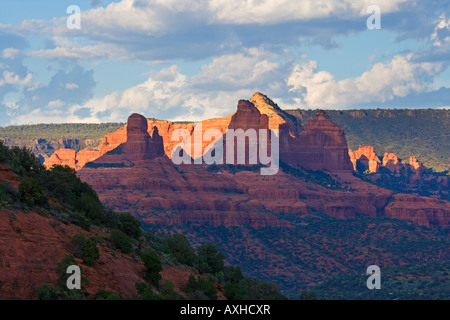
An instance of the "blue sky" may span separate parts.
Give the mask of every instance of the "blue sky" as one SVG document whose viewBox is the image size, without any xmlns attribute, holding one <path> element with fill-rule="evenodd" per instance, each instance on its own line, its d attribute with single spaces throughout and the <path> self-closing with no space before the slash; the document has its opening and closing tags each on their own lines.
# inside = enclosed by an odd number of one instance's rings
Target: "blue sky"
<svg viewBox="0 0 450 320">
<path fill-rule="evenodd" d="M 1 0 L 0 5 L 0 125 L 41 123 L 126 121 L 128 115 L 136 111 L 148 117 L 175 120 L 200 120 L 234 113 L 238 99 L 248 99 L 257 91 L 265 93 L 283 108 L 328 109 L 371 108 L 441 108 L 450 106 L 450 5 L 444 1 L 386 0 L 337 1 L 325 0 L 133 0 L 110 1 L 100 0 L 68 1 L 64 0 Z M 370 15 L 366 10 L 371 4 L 380 7 L 381 30 L 368 30 L 366 22 Z M 80 7 L 80 29 L 67 29 L 68 8 L 72 3 Z"/>
</svg>

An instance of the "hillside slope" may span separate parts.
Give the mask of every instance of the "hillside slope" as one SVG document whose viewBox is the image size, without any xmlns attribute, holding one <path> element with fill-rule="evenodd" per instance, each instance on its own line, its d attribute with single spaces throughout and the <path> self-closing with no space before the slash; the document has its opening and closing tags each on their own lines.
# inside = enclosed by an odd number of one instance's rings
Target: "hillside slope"
<svg viewBox="0 0 450 320">
<path fill-rule="evenodd" d="M 198 244 L 196 252 L 182 234 L 162 234 L 158 229 L 151 233 L 144 232 L 139 228 L 141 224 L 129 214 L 117 213 L 103 207 L 94 191 L 86 184 L 81 182 L 70 168 L 58 166 L 49 171 L 44 168 L 29 150 L 16 147 L 9 148 L 0 143 L 0 299 L 171 299 L 226 299 L 225 294 L 230 298 L 244 299 L 284 298 L 273 284 L 245 277 L 238 267 L 224 266 L 222 255 L 212 243 Z M 67 279 L 66 268 L 74 264 L 80 266 L 82 273 L 82 290 L 68 290 L 65 284 Z"/>
</svg>

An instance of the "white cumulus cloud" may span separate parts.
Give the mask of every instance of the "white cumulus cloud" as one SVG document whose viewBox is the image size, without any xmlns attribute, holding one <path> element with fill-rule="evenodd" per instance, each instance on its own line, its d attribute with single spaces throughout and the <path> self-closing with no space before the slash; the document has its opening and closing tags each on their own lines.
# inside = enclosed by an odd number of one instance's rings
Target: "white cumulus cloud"
<svg viewBox="0 0 450 320">
<path fill-rule="evenodd" d="M 411 55 L 397 55 L 389 63 L 377 63 L 369 70 L 365 72 L 360 76 L 337 81 L 334 79 L 333 75 L 326 71 L 317 71 L 317 63 L 312 61 L 296 65 L 287 79 L 287 84 L 292 92 L 298 93 L 299 97 L 298 101 L 301 105 L 309 107 L 341 107 L 360 103 L 377 102 L 383 102 L 391 100 L 396 97 L 403 97 L 412 92 L 421 92 L 427 89 L 435 75 L 444 68 L 442 63 L 414 62 Z"/>
</svg>

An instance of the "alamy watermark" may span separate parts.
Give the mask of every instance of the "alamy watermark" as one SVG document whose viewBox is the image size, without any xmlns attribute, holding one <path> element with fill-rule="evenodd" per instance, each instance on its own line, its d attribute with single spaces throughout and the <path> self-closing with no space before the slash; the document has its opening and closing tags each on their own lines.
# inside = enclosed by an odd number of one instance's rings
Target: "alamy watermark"
<svg viewBox="0 0 450 320">
<path fill-rule="evenodd" d="M 79 266 L 75 265 L 69 265 L 66 271 L 67 274 L 71 274 L 68 278 L 66 282 L 66 284 L 67 288 L 71 290 L 75 289 L 80 290 L 81 288 L 81 270 Z"/>
<path fill-rule="evenodd" d="M 69 5 L 71 6 L 67 7 L 66 13 L 70 14 L 71 15 L 67 18 L 66 25 L 69 30 L 74 30 L 74 29 L 78 30 L 81 29 L 81 10 L 79 6 L 75 5 Z"/>
<path fill-rule="evenodd" d="M 367 27 L 369 30 L 380 29 L 381 29 L 381 11 L 379 6 L 375 5 L 370 5 L 367 9 L 367 13 L 371 14 L 368 18 L 366 22 Z"/>
<path fill-rule="evenodd" d="M 279 168 L 279 129 L 256 129 L 250 128 L 244 131 L 243 129 L 229 129 L 223 134 L 220 130 L 212 128 L 208 129 L 203 132 L 201 123 L 196 123 L 192 134 L 186 129 L 178 129 L 174 130 L 171 136 L 171 142 L 179 142 L 172 150 L 171 158 L 174 164 L 200 164 L 204 163 L 209 165 L 216 164 L 247 164 L 251 165 L 260 164 L 267 166 L 260 169 L 261 175 L 272 175 L 277 173 Z M 210 143 L 203 149 L 204 142 Z"/>
<path fill-rule="evenodd" d="M 370 265 L 367 269 L 366 273 L 368 274 L 366 275 L 370 275 L 367 280 L 366 284 L 368 289 L 372 290 L 375 289 L 381 289 L 381 271 L 379 266 L 375 265 Z"/>
</svg>

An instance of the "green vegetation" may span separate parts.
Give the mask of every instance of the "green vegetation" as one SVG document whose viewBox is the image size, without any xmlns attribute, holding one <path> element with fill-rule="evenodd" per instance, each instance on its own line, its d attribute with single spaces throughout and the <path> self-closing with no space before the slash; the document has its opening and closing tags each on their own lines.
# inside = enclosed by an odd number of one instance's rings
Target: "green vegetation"
<svg viewBox="0 0 450 320">
<path fill-rule="evenodd" d="M 167 253 L 174 257 L 179 263 L 184 264 L 191 266 L 195 265 L 197 261 L 197 257 L 195 251 L 190 244 L 185 235 L 181 234 L 175 234 L 170 236 L 168 236 L 164 239 L 163 246 L 163 252 Z"/>
<path fill-rule="evenodd" d="M 278 287 L 272 283 L 257 279 L 244 277 L 240 268 L 238 267 L 227 267 L 224 272 L 226 281 L 224 293 L 227 298 L 231 300 L 284 300 L 287 298 L 281 294 Z"/>
<path fill-rule="evenodd" d="M 414 156 L 426 166 L 436 171 L 442 171 L 449 170 L 450 162 L 450 120 L 450 110 L 424 109 L 368 109 L 366 110 L 326 110 L 332 121 L 344 129 L 349 148 L 355 150 L 362 146 L 374 146 L 375 152 L 381 157 L 387 152 L 396 154 L 399 158 L 408 160 L 410 156 Z M 308 120 L 317 110 L 298 110 L 287 110 L 289 114 L 295 115 L 304 126 Z"/>
<path fill-rule="evenodd" d="M 446 300 L 450 300 L 450 289 L 449 285 L 450 277 L 450 263 L 431 262 L 424 264 L 406 264 L 401 266 L 381 268 L 381 289 L 377 289 L 369 290 L 366 285 L 368 275 L 355 273 L 343 276 L 339 276 L 329 279 L 322 284 L 314 287 L 313 289 L 317 294 L 320 299 L 335 299 L 368 300 L 392 300 L 396 299 L 405 300 L 423 300 L 427 299 Z"/>
<path fill-rule="evenodd" d="M 114 248 L 126 254 L 130 253 L 133 247 L 131 239 L 122 231 L 118 229 L 112 229 L 111 232 L 110 240 Z"/>
<path fill-rule="evenodd" d="M 141 255 L 141 259 L 144 263 L 145 269 L 146 269 L 145 276 L 146 281 L 147 281 L 153 284 L 157 284 L 161 278 L 160 272 L 162 271 L 162 267 L 160 258 L 159 257 L 155 252 L 151 251 L 147 251 Z"/>
<path fill-rule="evenodd" d="M 53 300 L 58 299 L 76 299 L 121 300 L 122 296 L 112 291 L 102 290 L 91 296 L 85 291 L 86 277 L 82 276 L 82 290 L 69 290 L 66 285 L 67 280 L 70 275 L 66 273 L 67 267 L 79 263 L 75 258 L 80 259 L 83 265 L 97 267 L 96 262 L 100 256 L 99 248 L 102 244 L 126 254 L 132 254 L 132 259 L 141 259 L 145 267 L 144 279 L 147 283 L 135 283 L 140 299 L 167 299 L 171 300 L 184 299 L 182 295 L 176 292 L 174 284 L 166 279 L 162 280 L 161 272 L 163 265 L 178 266 L 192 270 L 197 276 L 190 280 L 186 294 L 192 299 L 216 299 L 218 293 L 216 284 L 219 283 L 228 288 L 229 295 L 234 298 L 247 297 L 258 299 L 265 299 L 281 295 L 277 287 L 260 280 L 245 278 L 239 268 L 228 267 L 224 265 L 225 256 L 213 243 L 203 243 L 195 250 L 183 234 L 168 234 L 142 232 L 140 221 L 128 214 L 115 212 L 103 206 L 92 188 L 77 177 L 74 170 L 68 167 L 56 166 L 51 170 L 46 170 L 39 162 L 32 152 L 25 148 L 7 147 L 0 140 L 0 162 L 11 168 L 19 180 L 19 191 L 6 182 L 0 183 L 0 206 L 25 212 L 35 211 L 49 219 L 49 225 L 65 234 L 64 225 L 73 223 L 90 232 L 91 228 L 109 233 L 109 236 L 94 236 L 88 237 L 80 233 L 76 234 L 71 238 L 72 252 L 63 256 L 56 269 L 57 280 L 55 285 L 44 283 L 36 290 L 39 299 Z M 16 226 L 16 232 L 25 237 L 21 229 Z M 12 214 L 9 221 L 14 222 L 16 216 Z M 239 296 L 235 293 L 241 291 L 246 293 Z M 234 292 L 230 284 L 234 280 Z M 117 257 L 113 250 L 110 255 Z"/>
<path fill-rule="evenodd" d="M 303 291 L 314 291 L 319 299 L 324 299 L 315 288 L 311 288 L 311 283 L 321 283 L 334 276 L 363 272 L 375 261 L 384 261 L 388 266 L 380 265 L 381 269 L 402 264 L 420 264 L 426 261 L 448 262 L 448 255 L 445 254 L 450 246 L 448 231 L 440 229 L 432 229 L 407 221 L 381 217 L 366 217 L 367 213 L 361 212 L 358 217 L 343 219 L 336 219 L 322 212 L 313 211 L 306 213 L 287 213 L 280 212 L 276 215 L 289 226 L 280 226 L 256 228 L 238 227 L 217 227 L 201 223 L 193 223 L 168 226 L 162 224 L 144 225 L 144 229 L 148 231 L 155 230 L 168 232 L 172 228 L 189 236 L 194 246 L 199 248 L 202 241 L 206 239 L 219 247 L 219 251 L 225 252 L 229 263 L 234 266 L 239 266 L 246 277 L 252 277 L 276 283 L 287 297 L 297 300 Z M 239 272 L 228 271 L 226 265 L 223 270 L 215 274 L 218 283 L 224 285 L 226 296 L 231 299 L 239 299 L 248 297 L 247 282 L 240 280 Z"/>
<path fill-rule="evenodd" d="M 198 249 L 197 253 L 198 255 L 198 269 L 200 273 L 212 273 L 212 274 L 220 272 L 224 269 L 224 261 L 225 257 L 223 253 L 219 252 L 217 246 L 212 243 L 203 243 Z"/>
<path fill-rule="evenodd" d="M 96 193 L 88 184 L 81 181 L 76 175 L 76 171 L 66 166 L 54 166 L 52 170 L 47 170 L 29 149 L 16 147 L 7 147 L 0 141 L 0 161 L 11 168 L 20 181 L 19 194 L 6 184 L 0 184 L 0 204 L 4 206 L 18 202 L 23 207 L 31 208 L 36 207 L 43 208 L 59 218 L 64 218 L 59 207 L 52 207 L 50 200 L 56 201 L 67 209 L 68 213 L 66 219 L 88 231 L 92 225 L 113 228 L 120 230 L 134 239 L 138 239 L 141 235 L 140 227 L 141 223 L 129 214 L 117 213 L 105 208 L 99 199 Z"/>
<path fill-rule="evenodd" d="M 300 300 L 318 300 L 317 294 L 313 291 L 302 291 L 300 295 L 299 296 Z"/>
<path fill-rule="evenodd" d="M 99 257 L 99 250 L 96 245 L 96 242 L 90 239 L 87 239 L 83 234 L 77 234 L 71 238 L 71 241 L 74 246 L 73 255 L 77 258 L 82 259 L 86 265 L 90 266 L 94 266 L 95 262 Z"/>
<path fill-rule="evenodd" d="M 403 168 L 400 170 L 400 174 L 391 171 L 384 167 L 380 167 L 379 172 L 375 174 L 368 172 L 360 173 L 362 172 L 354 173 L 354 175 L 366 181 L 371 182 L 381 187 L 402 193 L 407 193 L 422 196 L 433 197 L 445 200 L 450 201 L 450 190 L 440 179 L 444 176 L 449 175 L 449 171 L 435 172 L 430 169 L 427 169 L 420 174 L 421 179 L 416 179 L 416 173 L 411 170 Z"/>
<path fill-rule="evenodd" d="M 259 172 L 261 168 L 264 168 L 265 166 L 260 164 L 250 165 L 230 164 L 221 164 L 219 165 L 215 164 L 211 164 L 213 165 L 209 165 L 207 169 L 208 171 L 216 173 L 222 170 L 223 171 L 228 171 L 234 174 L 235 173 L 242 171 Z"/>
<path fill-rule="evenodd" d="M 191 274 L 189 277 L 186 287 L 186 291 L 188 292 L 191 297 L 199 297 L 204 295 L 205 296 L 212 300 L 216 300 L 217 298 L 217 289 L 214 283 L 214 282 L 208 280 L 203 278 L 200 276 L 197 277 L 197 279 Z"/>
<path fill-rule="evenodd" d="M 135 218 L 129 214 L 120 214 L 119 217 L 120 229 L 126 234 L 132 238 L 137 239 L 139 239 L 142 233 L 141 229 L 140 228 L 142 223 Z"/>
<path fill-rule="evenodd" d="M 123 300 L 123 297 L 119 294 L 115 292 L 107 290 L 101 289 L 97 292 L 96 296 L 96 300 Z"/>
<path fill-rule="evenodd" d="M 41 300 L 85 300 L 87 294 L 85 290 L 84 285 L 89 281 L 83 275 L 81 278 L 81 290 L 71 290 L 67 288 L 67 281 L 71 274 L 66 273 L 67 268 L 72 265 L 78 265 L 78 264 L 73 255 L 65 254 L 61 260 L 58 264 L 55 271 L 58 278 L 55 286 L 49 285 L 51 284 L 43 283 L 38 289 L 38 298 Z M 82 268 L 80 267 L 80 268 L 82 272 Z"/>
<path fill-rule="evenodd" d="M 98 139 L 103 138 L 103 136 L 119 129 L 125 125 L 125 123 L 100 123 L 96 124 L 88 123 L 68 123 L 64 124 L 48 124 L 24 125 L 0 127 L 0 139 L 26 139 L 30 140 L 35 139 L 56 140 L 63 139 L 77 139 L 81 140 L 86 139 Z"/>
</svg>

